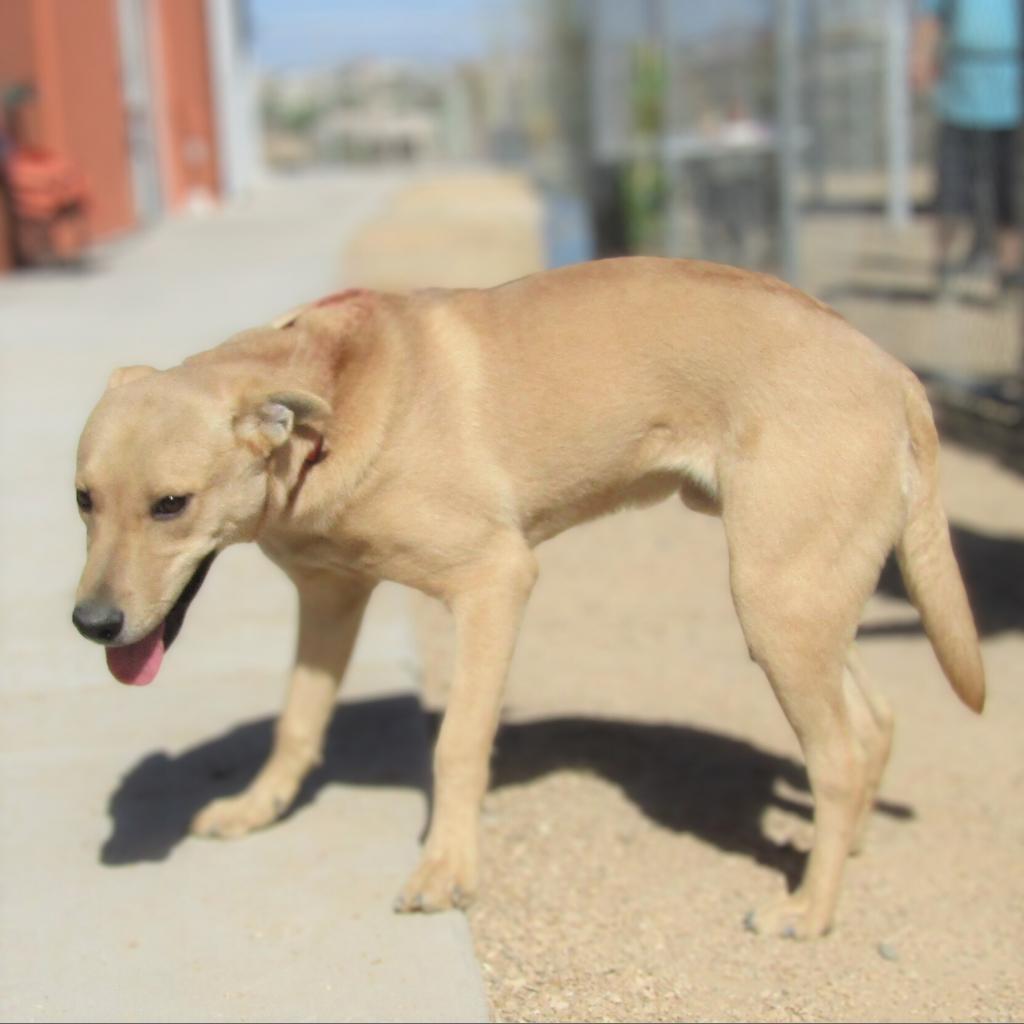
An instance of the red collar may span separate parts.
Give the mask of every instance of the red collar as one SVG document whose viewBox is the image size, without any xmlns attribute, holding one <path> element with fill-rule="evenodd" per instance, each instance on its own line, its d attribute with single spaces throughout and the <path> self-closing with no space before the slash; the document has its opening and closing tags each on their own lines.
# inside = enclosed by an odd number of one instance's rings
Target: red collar
<svg viewBox="0 0 1024 1024">
<path fill-rule="evenodd" d="M 305 459 L 305 465 L 310 466 L 316 465 L 324 459 L 327 453 L 324 450 L 324 439 L 322 435 L 318 435 L 315 443 L 312 449 Z"/>
</svg>

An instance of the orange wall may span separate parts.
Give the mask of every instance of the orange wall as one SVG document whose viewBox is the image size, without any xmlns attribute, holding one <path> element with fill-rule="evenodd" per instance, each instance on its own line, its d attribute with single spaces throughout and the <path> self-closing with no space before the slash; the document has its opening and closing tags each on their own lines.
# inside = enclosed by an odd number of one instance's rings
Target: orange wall
<svg viewBox="0 0 1024 1024">
<path fill-rule="evenodd" d="M 35 85 L 36 99 L 22 114 L 19 124 L 28 136 L 24 141 L 42 144 L 71 159 L 88 179 L 92 199 L 91 228 L 96 237 L 127 230 L 136 224 L 127 123 L 120 76 L 120 44 L 115 0 L 0 0 L 0 88 L 20 81 Z M 148 45 L 154 81 L 154 103 L 164 197 L 168 208 L 181 207 L 195 193 L 216 196 L 221 192 L 204 0 L 149 0 Z M 5 267 L 4 225 L 0 217 L 0 271 Z"/>
<path fill-rule="evenodd" d="M 15 83 L 31 79 L 34 60 L 31 0 L 0 0 L 0 89 L 5 90 Z M 9 269 L 12 264 L 11 239 L 12 229 L 7 217 L 6 209 L 0 203 L 0 272 Z"/>
<path fill-rule="evenodd" d="M 162 166 L 167 200 L 171 207 L 181 206 L 194 192 L 216 197 L 220 193 L 206 22 L 204 0 L 156 0 L 152 10 L 154 64 L 158 83 L 158 111 Z"/>
<path fill-rule="evenodd" d="M 14 82 L 30 77 L 34 62 L 33 55 L 32 4 L 31 0 L 3 0 L 0 4 L 0 85 L 7 86 Z"/>
<path fill-rule="evenodd" d="M 36 87 L 36 99 L 26 121 L 34 141 L 47 146 L 70 158 L 87 178 L 92 199 L 90 221 L 93 234 L 102 236 L 133 227 L 135 219 L 124 108 L 122 104 L 115 0 L 1 0 L 0 13 L 0 82 L 29 81 Z"/>
<path fill-rule="evenodd" d="M 135 220 L 126 119 L 120 79 L 120 57 L 115 0 L 46 0 L 52 11 L 57 86 L 62 98 L 62 144 L 87 176 L 93 197 L 92 226 L 98 235 L 123 230 L 134 226 Z"/>
</svg>

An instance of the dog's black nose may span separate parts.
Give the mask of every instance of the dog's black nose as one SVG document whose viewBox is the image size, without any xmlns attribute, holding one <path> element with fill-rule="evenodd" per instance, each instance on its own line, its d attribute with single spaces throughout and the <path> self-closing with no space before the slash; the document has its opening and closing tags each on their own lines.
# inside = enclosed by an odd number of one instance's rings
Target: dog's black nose
<svg viewBox="0 0 1024 1024">
<path fill-rule="evenodd" d="M 123 626 L 125 615 L 118 609 L 102 601 L 84 601 L 75 607 L 72 617 L 72 621 L 81 634 L 91 640 L 103 643 L 109 643 L 117 637 Z"/>
</svg>

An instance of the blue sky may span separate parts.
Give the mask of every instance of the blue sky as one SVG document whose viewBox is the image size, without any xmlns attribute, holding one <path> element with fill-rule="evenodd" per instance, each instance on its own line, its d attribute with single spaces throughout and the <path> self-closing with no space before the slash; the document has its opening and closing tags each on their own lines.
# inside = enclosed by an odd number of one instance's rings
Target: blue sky
<svg viewBox="0 0 1024 1024">
<path fill-rule="evenodd" d="M 260 64 L 271 69 L 324 66 L 347 58 L 370 55 L 444 62 L 480 55 L 484 50 L 486 34 L 485 7 L 499 7 L 498 3 L 482 4 L 477 0 L 251 0 L 255 55 Z"/>
<path fill-rule="evenodd" d="M 255 56 L 261 66 L 272 69 L 323 67 L 354 57 L 375 56 L 423 60 L 438 63 L 477 57 L 485 53 L 497 32 L 505 36 L 517 30 L 516 12 L 523 8 L 523 0 L 250 0 Z M 774 0 L 671 0 L 672 31 L 693 37 L 723 28 L 769 21 Z M 606 5 L 607 14 L 626 23 L 643 16 L 645 8 L 634 0 L 616 0 Z"/>
</svg>

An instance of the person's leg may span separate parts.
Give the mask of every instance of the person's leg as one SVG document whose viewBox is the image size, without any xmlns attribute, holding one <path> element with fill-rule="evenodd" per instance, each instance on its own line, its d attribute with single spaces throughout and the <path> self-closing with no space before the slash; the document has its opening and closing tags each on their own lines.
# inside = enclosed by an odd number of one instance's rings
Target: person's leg
<svg viewBox="0 0 1024 1024">
<path fill-rule="evenodd" d="M 962 213 L 964 192 L 967 176 L 967 140 L 965 131 L 949 123 L 939 123 L 936 150 L 935 246 L 935 270 L 940 291 L 947 285 L 950 272 L 950 255 L 956 231 L 958 216 Z"/>
<path fill-rule="evenodd" d="M 1020 285 L 1024 280 L 1024 247 L 1017 207 L 1017 144 L 1016 131 L 1011 128 L 993 133 L 995 218 L 998 230 L 998 257 L 1001 283 Z"/>
<path fill-rule="evenodd" d="M 963 271 L 968 272 L 991 269 L 991 261 L 995 248 L 994 228 L 996 156 L 994 134 L 991 130 L 965 130 L 965 149 L 962 204 L 973 234 L 968 250 L 960 266 Z"/>
</svg>

